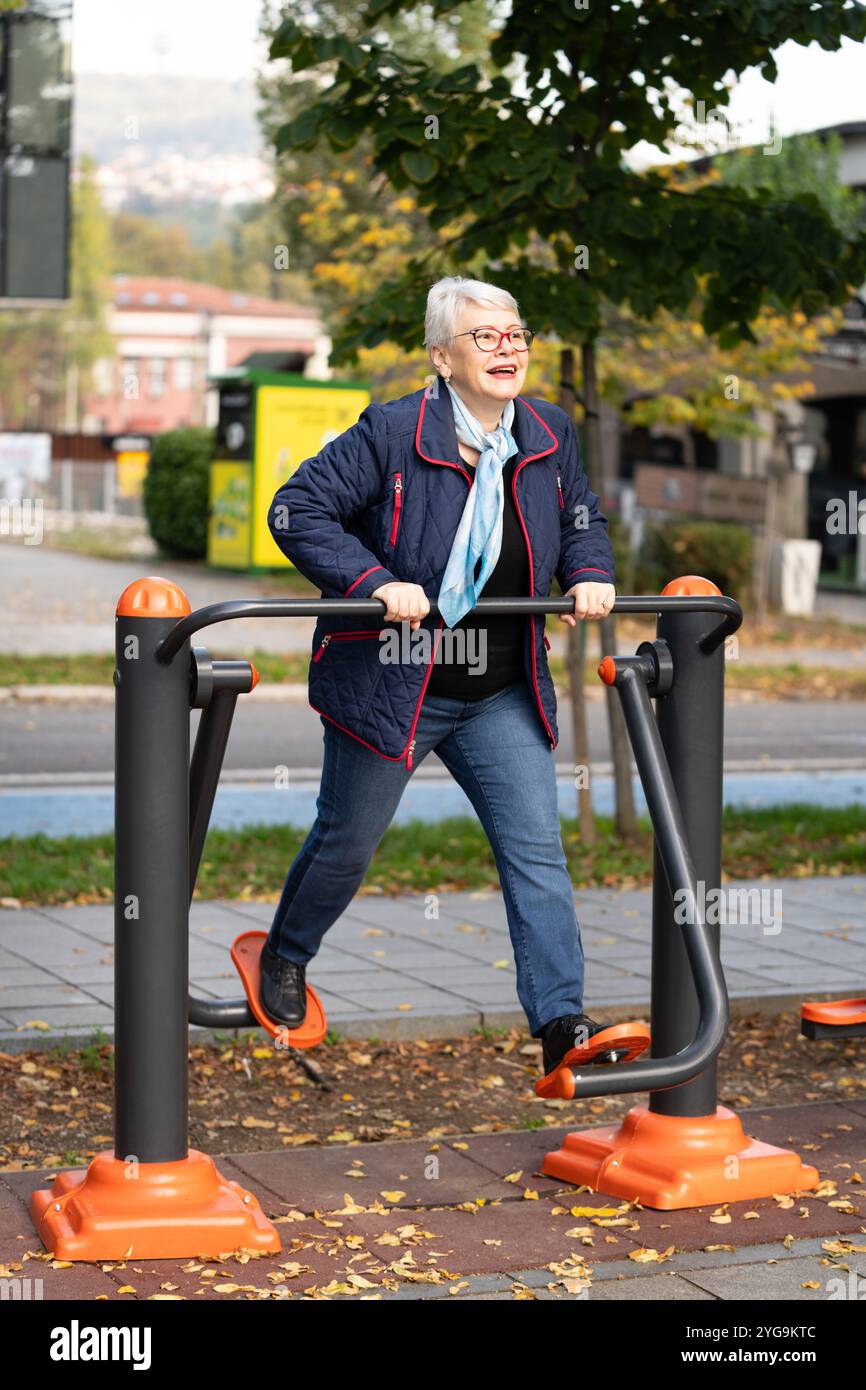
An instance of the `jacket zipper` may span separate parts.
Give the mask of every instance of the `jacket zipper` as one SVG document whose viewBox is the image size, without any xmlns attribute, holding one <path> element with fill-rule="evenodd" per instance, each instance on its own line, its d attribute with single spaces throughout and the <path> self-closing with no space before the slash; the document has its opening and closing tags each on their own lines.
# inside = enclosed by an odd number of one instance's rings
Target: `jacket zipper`
<svg viewBox="0 0 866 1390">
<path fill-rule="evenodd" d="M 559 507 L 564 510 L 565 505 L 563 492 L 561 482 L 561 478 L 559 474 L 556 476 Z"/>
<path fill-rule="evenodd" d="M 334 640 L 350 641 L 360 639 L 368 639 L 379 635 L 380 629 L 374 630 L 350 631 L 325 634 L 313 658 L 313 662 L 318 662 L 324 654 L 330 642 Z"/>
<path fill-rule="evenodd" d="M 399 473 L 395 475 L 394 484 L 394 492 L 393 515 L 389 541 L 392 548 L 396 542 L 399 528 L 402 505 L 402 495 L 403 489 L 402 474 Z"/>
<path fill-rule="evenodd" d="M 445 618 L 440 618 L 431 660 L 426 673 L 417 705 L 415 711 L 412 725 L 409 732 L 409 742 L 406 754 L 406 769 L 411 772 L 413 764 L 413 758 L 416 741 L 415 735 L 425 692 L 431 676 Z"/>
</svg>

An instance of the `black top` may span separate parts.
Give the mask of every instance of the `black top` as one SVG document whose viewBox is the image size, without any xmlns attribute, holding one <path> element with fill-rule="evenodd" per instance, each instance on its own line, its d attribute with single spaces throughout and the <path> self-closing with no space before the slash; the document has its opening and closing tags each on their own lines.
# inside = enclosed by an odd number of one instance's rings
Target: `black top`
<svg viewBox="0 0 866 1390">
<path fill-rule="evenodd" d="M 513 615 L 494 616 L 478 621 L 470 612 L 453 629 L 443 628 L 439 640 L 436 658 L 427 688 L 428 695 L 465 700 L 485 698 L 514 683 L 525 679 L 526 618 Z M 513 455 L 503 468 L 504 501 L 502 543 L 498 560 L 479 598 L 502 596 L 515 597 L 529 596 L 529 570 L 527 546 L 514 503 L 512 483 L 519 455 Z M 474 473 L 474 465 L 465 464 L 465 466 Z"/>
</svg>

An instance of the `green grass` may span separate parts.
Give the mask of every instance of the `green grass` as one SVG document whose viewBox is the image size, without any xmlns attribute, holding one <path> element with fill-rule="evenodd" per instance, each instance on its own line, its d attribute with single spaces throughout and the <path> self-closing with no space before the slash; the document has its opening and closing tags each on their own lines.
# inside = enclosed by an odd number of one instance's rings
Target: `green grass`
<svg viewBox="0 0 866 1390">
<path fill-rule="evenodd" d="M 113 1073 L 114 1069 L 114 1051 L 106 1052 L 105 1046 L 110 1040 L 100 1028 L 91 1042 L 81 1047 L 78 1054 L 81 1067 L 92 1074 Z"/>
<path fill-rule="evenodd" d="M 776 666 L 752 666 L 730 660 L 725 668 L 728 689 L 756 691 L 766 698 L 787 698 L 798 695 L 821 699 L 866 700 L 866 670 L 829 667 L 805 667 L 794 661 Z M 0 653 L 0 686 L 19 684 L 101 685 L 111 687 L 114 661 L 113 655 L 89 654 L 66 656 L 34 656 Z M 304 652 L 277 654 L 256 650 L 244 654 L 257 668 L 263 681 L 270 684 L 297 683 L 306 685 L 310 657 Z M 554 681 L 563 690 L 567 685 L 566 663 L 563 658 L 555 655 L 548 660 Z M 585 663 L 585 684 L 600 688 L 595 659 Z M 236 656 L 237 652 L 215 649 L 211 654 L 218 658 Z"/>
<path fill-rule="evenodd" d="M 93 654 L 45 656 L 34 656 L 0 653 L 0 686 L 16 684 L 101 685 L 111 688 L 115 662 L 112 654 Z M 306 683 L 309 657 L 301 652 L 282 655 L 255 651 L 244 654 L 257 668 L 263 680 L 274 683 L 295 682 Z M 238 654 L 213 648 L 210 654 L 219 659 Z"/>
<path fill-rule="evenodd" d="M 731 878 L 866 873 L 866 807 L 822 808 L 796 803 L 758 810 L 727 809 L 724 816 L 724 868 Z M 499 886 L 492 854 L 479 823 L 469 818 L 456 818 L 431 824 L 418 821 L 389 829 L 366 877 L 366 889 L 389 894 L 412 892 L 427 894 L 455 890 L 480 890 Z M 0 896 L 35 905 L 111 901 L 113 893 L 113 836 L 53 838 L 40 835 L 0 839 Z M 208 836 L 196 895 L 202 899 L 237 898 L 276 900 L 291 862 L 306 836 L 303 828 L 258 826 L 237 831 L 213 830 Z M 597 817 L 597 843 L 588 849 L 581 840 L 575 819 L 562 819 L 563 840 L 573 881 L 579 886 L 630 886 L 651 881 L 652 839 L 649 820 L 642 820 L 634 844 L 617 839 L 611 817 Z"/>
<path fill-rule="evenodd" d="M 137 559 L 142 567 L 142 573 L 153 572 L 154 556 L 147 554 L 139 554 L 134 543 L 147 538 L 144 528 L 129 528 L 123 525 L 115 526 L 109 524 L 98 527 L 79 525 L 66 530 L 47 530 L 44 541 L 48 547 L 82 554 L 101 559 L 116 560 Z"/>
<path fill-rule="evenodd" d="M 113 669 L 115 664 L 113 656 L 92 654 L 64 656 L 32 656 L 16 654 L 0 653 L 0 685 L 23 684 L 86 684 L 111 686 Z"/>
</svg>

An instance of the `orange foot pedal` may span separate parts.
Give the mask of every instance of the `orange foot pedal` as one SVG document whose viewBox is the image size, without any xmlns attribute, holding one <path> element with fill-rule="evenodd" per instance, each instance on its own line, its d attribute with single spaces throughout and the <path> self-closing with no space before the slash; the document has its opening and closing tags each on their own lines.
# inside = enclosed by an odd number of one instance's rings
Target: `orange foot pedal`
<svg viewBox="0 0 866 1390">
<path fill-rule="evenodd" d="M 651 1040 L 650 1029 L 641 1023 L 632 1022 L 610 1026 L 593 1035 L 587 1043 L 570 1050 L 555 1069 L 540 1079 L 535 1086 L 536 1094 L 543 1099 L 571 1099 L 574 1094 L 574 1079 L 571 1068 L 576 1066 L 617 1064 L 634 1061 L 646 1050 Z"/>
<path fill-rule="evenodd" d="M 235 941 L 231 949 L 232 959 L 239 974 L 252 1012 L 262 1028 L 288 1048 L 309 1049 L 321 1043 L 327 1031 L 327 1023 L 324 1008 L 311 985 L 307 984 L 307 1010 L 304 1022 L 294 1029 L 271 1019 L 261 1006 L 260 999 L 260 959 L 262 950 L 267 938 L 267 932 L 251 931 L 242 934 Z"/>
<path fill-rule="evenodd" d="M 806 1037 L 813 1040 L 832 1038 L 847 1038 L 866 1037 L 866 998 L 821 1002 L 804 1002 L 801 1009 L 801 1033 Z"/>
</svg>

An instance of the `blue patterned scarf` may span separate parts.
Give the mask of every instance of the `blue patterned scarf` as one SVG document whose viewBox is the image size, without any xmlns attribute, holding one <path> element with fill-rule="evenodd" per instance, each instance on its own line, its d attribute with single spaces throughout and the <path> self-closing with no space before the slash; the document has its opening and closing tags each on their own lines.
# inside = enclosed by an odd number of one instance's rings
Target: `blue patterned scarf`
<svg viewBox="0 0 866 1390">
<path fill-rule="evenodd" d="M 452 546 L 438 596 L 439 611 L 449 628 L 453 628 L 460 619 L 473 608 L 498 560 L 502 541 L 504 503 L 503 468 L 508 459 L 519 451 L 511 432 L 515 411 L 513 399 L 505 402 L 499 426 L 493 432 L 486 432 L 449 383 L 457 437 L 460 442 L 479 451 L 474 484 L 470 489 Z M 475 572 L 479 557 L 482 565 L 477 576 Z"/>
</svg>

